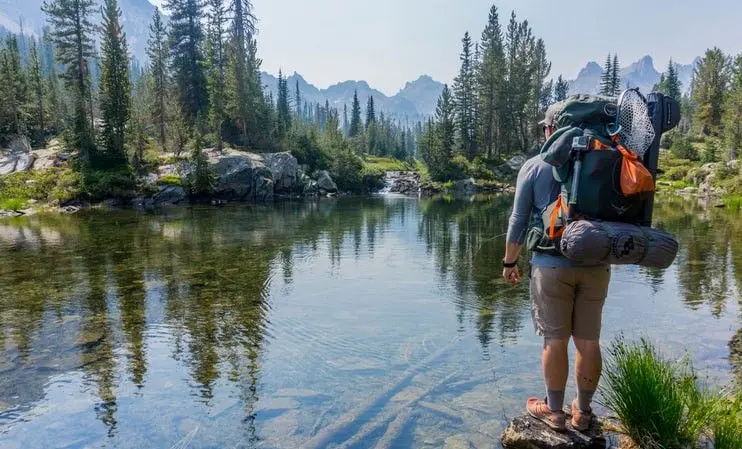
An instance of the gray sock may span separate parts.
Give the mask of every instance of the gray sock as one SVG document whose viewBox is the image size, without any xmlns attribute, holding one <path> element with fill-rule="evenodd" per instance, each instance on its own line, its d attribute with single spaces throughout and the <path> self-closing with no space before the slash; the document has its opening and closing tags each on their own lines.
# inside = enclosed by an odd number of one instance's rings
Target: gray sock
<svg viewBox="0 0 742 449">
<path fill-rule="evenodd" d="M 595 390 L 582 390 L 578 389 L 577 406 L 584 412 L 590 412 L 592 411 L 591 407 L 591 403 L 595 392 Z"/>
<path fill-rule="evenodd" d="M 558 391 L 552 390 L 547 389 L 547 403 L 549 407 L 552 411 L 562 411 L 564 404 L 565 390 Z"/>
</svg>

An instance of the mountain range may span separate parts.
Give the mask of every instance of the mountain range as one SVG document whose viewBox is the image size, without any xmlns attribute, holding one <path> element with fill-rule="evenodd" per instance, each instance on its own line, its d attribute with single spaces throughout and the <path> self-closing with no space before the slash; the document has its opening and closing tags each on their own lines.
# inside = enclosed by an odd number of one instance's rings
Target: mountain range
<svg viewBox="0 0 742 449">
<path fill-rule="evenodd" d="M 292 99 L 297 81 L 303 100 L 315 103 L 329 103 L 340 110 L 352 104 L 353 93 L 357 91 L 363 110 L 369 96 L 374 96 L 376 109 L 395 119 L 415 121 L 434 114 L 437 101 L 444 84 L 426 75 L 420 76 L 417 80 L 409 82 L 393 96 L 387 96 L 364 81 L 342 81 L 323 90 L 314 86 L 297 72 L 287 78 Z M 140 61 L 146 61 L 145 51 L 149 26 L 155 7 L 147 0 L 119 0 L 123 24 L 131 54 Z M 42 0 L 0 0 L 0 31 L 5 30 L 17 33 L 23 29 L 25 33 L 38 35 L 46 22 L 45 14 L 41 11 Z M 621 69 L 622 84 L 639 88 L 647 94 L 659 80 L 661 73 L 655 68 L 653 58 L 648 55 Z M 570 93 L 598 93 L 603 68 L 596 62 L 590 60 L 574 80 L 569 81 Z M 675 64 L 683 91 L 688 91 L 694 68 L 699 58 L 686 65 Z M 264 71 L 261 75 L 263 85 L 277 98 L 277 77 Z M 93 16 L 99 17 L 97 10 Z"/>
</svg>

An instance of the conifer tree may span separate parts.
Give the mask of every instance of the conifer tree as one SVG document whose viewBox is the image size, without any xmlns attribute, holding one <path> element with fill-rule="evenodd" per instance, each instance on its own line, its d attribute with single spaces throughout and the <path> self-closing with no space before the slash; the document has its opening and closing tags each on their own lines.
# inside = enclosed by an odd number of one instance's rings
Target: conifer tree
<svg viewBox="0 0 742 449">
<path fill-rule="evenodd" d="M 601 77 L 600 88 L 599 94 L 605 96 L 612 96 L 613 92 L 613 81 L 612 77 L 613 73 L 611 56 L 609 53 L 607 56 L 603 73 Z"/>
<path fill-rule="evenodd" d="M 480 136 L 482 147 L 489 159 L 503 148 L 502 135 L 502 117 L 506 113 L 504 105 L 505 99 L 505 89 L 506 65 L 502 32 L 497 7 L 493 5 L 490 10 L 488 22 L 481 36 L 481 63 L 478 64 L 476 76 L 477 93 L 479 98 L 478 108 L 480 121 Z"/>
<path fill-rule="evenodd" d="M 376 119 L 375 114 L 374 101 L 374 97 L 370 96 L 367 103 L 366 118 L 366 124 L 365 122 L 366 130 L 373 123 L 374 123 Z"/>
<path fill-rule="evenodd" d="M 354 94 L 351 112 L 351 118 L 349 132 L 349 137 L 355 137 L 360 134 L 362 129 L 361 114 L 361 109 L 356 89 Z"/>
<path fill-rule="evenodd" d="M 217 139 L 217 149 L 221 150 L 223 146 L 223 126 L 226 116 L 225 103 L 227 84 L 226 86 L 227 56 L 225 40 L 226 36 L 227 12 L 224 0 L 207 0 L 208 10 L 208 26 L 206 52 L 208 64 L 207 83 L 210 100 L 209 118 Z"/>
<path fill-rule="evenodd" d="M 350 129 L 349 124 L 347 110 L 347 104 L 343 104 L 343 132 L 344 136 L 348 136 L 349 130 Z"/>
<path fill-rule="evenodd" d="M 467 31 L 462 40 L 462 51 L 460 55 L 461 64 L 459 74 L 454 81 L 453 90 L 456 107 L 456 121 L 459 151 L 471 160 L 476 156 L 476 126 L 474 112 L 475 97 L 474 94 L 474 66 L 472 52 L 472 43 L 470 35 Z"/>
<path fill-rule="evenodd" d="M 734 60 L 731 66 L 731 74 L 728 92 L 724 104 L 723 121 L 726 143 L 730 151 L 727 156 L 729 160 L 738 159 L 742 145 L 742 54 L 739 54 Z"/>
<path fill-rule="evenodd" d="M 302 112 L 301 103 L 302 105 L 299 83 L 298 78 L 296 79 L 295 88 L 295 106 L 296 116 L 297 120 L 303 121 L 302 118 Z"/>
<path fill-rule="evenodd" d="M 289 97 L 287 80 L 283 75 L 281 71 L 279 71 L 278 82 L 278 93 L 276 109 L 277 109 L 277 127 L 276 127 L 278 139 L 282 140 L 286 135 L 291 126 L 291 112 L 289 102 Z"/>
<path fill-rule="evenodd" d="M 0 54 L 0 71 L 2 78 L 1 88 L 3 97 L 1 100 L 7 105 L 3 108 L 6 112 L 7 118 L 3 121 L 7 123 L 7 129 L 3 130 L 6 136 L 15 135 L 25 135 L 27 132 L 28 119 L 26 110 L 27 98 L 27 82 L 26 77 L 21 65 L 20 55 L 17 37 L 11 34 L 6 37 L 5 42 L 5 46 Z"/>
<path fill-rule="evenodd" d="M 259 64 L 252 51 L 251 47 L 255 30 L 255 21 L 250 0 L 232 0 L 230 10 L 233 14 L 233 23 L 231 31 L 230 60 L 230 100 L 229 105 L 230 115 L 235 118 L 244 140 L 248 138 L 248 128 L 253 132 L 261 120 L 259 109 L 267 112 L 260 87 L 258 72 L 257 87 L 255 83 L 255 75 L 259 68 Z"/>
<path fill-rule="evenodd" d="M 724 94 L 729 80 L 728 71 L 728 59 L 718 47 L 706 51 L 705 55 L 696 67 L 692 81 L 691 98 L 696 107 L 696 122 L 704 135 L 715 135 L 719 133 L 722 122 L 722 115 L 724 103 Z"/>
<path fill-rule="evenodd" d="M 619 96 L 622 90 L 621 83 L 620 70 L 620 66 L 617 54 L 614 54 L 612 63 L 611 68 L 611 90 L 612 88 L 611 96 L 615 97 Z"/>
<path fill-rule="evenodd" d="M 562 101 L 566 99 L 568 95 L 569 86 L 568 82 L 563 79 L 562 75 L 559 75 L 557 79 L 556 83 L 554 87 L 554 101 L 557 102 Z"/>
<path fill-rule="evenodd" d="M 674 99 L 679 102 L 682 96 L 681 89 L 681 83 L 678 77 L 677 71 L 673 62 L 671 58 L 668 65 L 667 76 L 665 80 L 665 87 L 662 93 Z"/>
<path fill-rule="evenodd" d="M 31 57 L 29 69 L 29 79 L 31 88 L 35 98 L 35 111 L 34 116 L 39 137 L 43 140 L 46 127 L 44 100 L 44 83 L 40 58 L 37 46 L 34 40 L 31 49 Z"/>
<path fill-rule="evenodd" d="M 72 97 L 73 109 L 73 115 L 66 139 L 68 145 L 73 149 L 79 149 L 81 159 L 86 162 L 90 162 L 96 151 L 94 140 L 92 123 L 93 119 L 90 105 L 92 101 L 89 60 L 95 56 L 92 38 L 94 27 L 90 19 L 94 2 L 90 0 L 48 0 L 42 7 L 52 25 L 51 37 L 56 50 L 57 61 L 65 67 L 63 78 Z"/>
<path fill-rule="evenodd" d="M 164 23 L 162 21 L 158 8 L 156 8 L 149 29 L 149 38 L 147 44 L 147 52 L 150 62 L 150 74 L 152 97 L 151 95 L 150 115 L 153 122 L 157 126 L 158 141 L 161 147 L 165 148 L 167 135 L 166 128 L 167 116 L 168 68 L 168 51 L 166 43 L 167 33 Z"/>
<path fill-rule="evenodd" d="M 102 13 L 101 41 L 102 61 L 100 92 L 100 106 L 102 123 L 101 132 L 101 142 L 106 155 L 106 161 L 115 166 L 124 166 L 127 162 L 126 152 L 124 147 L 126 127 L 130 115 L 131 101 L 130 97 L 129 58 L 127 50 L 126 38 L 120 23 L 120 11 L 117 0 L 105 0 L 104 5 L 101 9 Z"/>
<path fill-rule="evenodd" d="M 204 37 L 204 32 L 202 26 L 203 5 L 201 0 L 167 0 L 166 7 L 170 12 L 169 46 L 171 59 L 171 67 L 180 106 L 183 110 L 184 116 L 190 125 L 194 124 L 198 116 L 204 117 L 208 107 L 206 78 L 204 72 L 204 57 L 202 52 Z"/>
</svg>

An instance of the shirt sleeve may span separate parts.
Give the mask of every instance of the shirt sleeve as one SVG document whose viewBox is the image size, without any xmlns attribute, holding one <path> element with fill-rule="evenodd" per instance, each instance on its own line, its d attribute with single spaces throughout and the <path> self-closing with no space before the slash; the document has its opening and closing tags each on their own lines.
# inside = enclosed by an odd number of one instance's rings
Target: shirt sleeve
<svg viewBox="0 0 742 449">
<path fill-rule="evenodd" d="M 532 164 L 527 163 L 520 169 L 517 179 L 515 196 L 513 208 L 509 221 L 507 236 L 507 243 L 523 244 L 531 219 L 534 201 L 533 192 L 533 173 Z"/>
</svg>

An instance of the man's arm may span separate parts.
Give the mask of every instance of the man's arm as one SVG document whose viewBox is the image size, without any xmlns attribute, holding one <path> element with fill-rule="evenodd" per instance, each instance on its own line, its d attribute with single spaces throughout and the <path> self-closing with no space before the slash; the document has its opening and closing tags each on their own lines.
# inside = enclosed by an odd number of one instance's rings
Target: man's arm
<svg viewBox="0 0 742 449">
<path fill-rule="evenodd" d="M 519 172 L 516 184 L 516 189 L 513 209 L 510 217 L 506 241 L 504 263 L 514 263 L 518 258 L 530 223 L 534 200 L 533 195 L 533 172 L 531 164 L 526 163 Z M 520 281 L 520 274 L 516 265 L 513 268 L 503 268 L 503 278 L 515 285 Z"/>
</svg>

